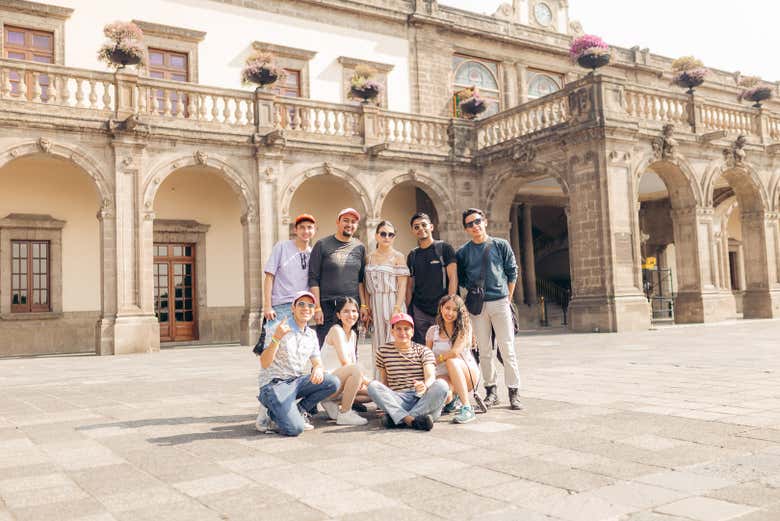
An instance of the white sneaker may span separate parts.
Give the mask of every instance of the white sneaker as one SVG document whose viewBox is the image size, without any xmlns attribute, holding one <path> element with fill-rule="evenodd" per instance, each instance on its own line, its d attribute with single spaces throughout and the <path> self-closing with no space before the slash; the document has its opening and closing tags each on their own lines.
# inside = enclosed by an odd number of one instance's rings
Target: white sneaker
<svg viewBox="0 0 780 521">
<path fill-rule="evenodd" d="M 349 411 L 339 413 L 336 420 L 336 425 L 354 425 L 352 426 L 366 425 L 368 422 L 368 420 L 360 416 L 353 410 L 347 410 Z"/>
<path fill-rule="evenodd" d="M 301 414 L 303 418 L 304 426 L 304 431 L 309 431 L 314 429 L 314 427 L 311 423 L 310 419 L 310 415 L 306 412 L 301 411 Z"/>
<path fill-rule="evenodd" d="M 332 420 L 336 420 L 339 415 L 339 405 L 335 401 L 329 400 L 325 400 L 320 403 L 328 416 Z"/>
<path fill-rule="evenodd" d="M 279 432 L 277 424 L 272 420 L 271 421 L 269 417 L 267 424 L 266 430 L 264 432 L 267 434 L 275 434 Z"/>
<path fill-rule="evenodd" d="M 267 430 L 269 422 L 270 421 L 267 415 L 265 408 L 262 408 L 259 413 L 256 419 L 255 427 L 258 432 L 264 432 Z"/>
</svg>

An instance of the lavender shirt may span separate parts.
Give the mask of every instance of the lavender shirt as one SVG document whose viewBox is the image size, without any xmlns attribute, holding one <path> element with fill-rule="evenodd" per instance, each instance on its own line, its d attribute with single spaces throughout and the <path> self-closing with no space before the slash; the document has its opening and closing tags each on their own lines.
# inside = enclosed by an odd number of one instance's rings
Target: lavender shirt
<svg viewBox="0 0 780 521">
<path fill-rule="evenodd" d="M 273 248 L 264 270 L 275 277 L 272 290 L 272 303 L 274 307 L 292 302 L 296 293 L 308 289 L 308 268 L 311 251 L 311 246 L 301 253 L 293 240 L 278 242 Z"/>
</svg>

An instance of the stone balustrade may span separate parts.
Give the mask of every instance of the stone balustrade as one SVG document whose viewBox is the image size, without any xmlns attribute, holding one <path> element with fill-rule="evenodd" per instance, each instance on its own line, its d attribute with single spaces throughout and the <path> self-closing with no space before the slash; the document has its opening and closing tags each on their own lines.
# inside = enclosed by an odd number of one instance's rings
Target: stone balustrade
<svg viewBox="0 0 780 521">
<path fill-rule="evenodd" d="M 433 150 L 445 153 L 449 151 L 448 129 L 450 124 L 450 118 L 415 115 L 386 111 L 382 111 L 379 116 L 378 137 L 381 142 L 386 142 L 396 149 L 406 149 L 414 151 L 428 151 Z"/>
<path fill-rule="evenodd" d="M 641 120 L 657 121 L 666 123 L 685 124 L 689 123 L 689 97 L 683 94 L 671 93 L 649 89 L 642 87 L 632 86 L 625 89 L 625 110 L 628 115 Z"/>
<path fill-rule="evenodd" d="M 287 135 L 305 137 L 317 139 L 318 137 L 355 138 L 361 136 L 361 121 L 362 113 L 359 106 L 342 104 L 334 104 L 305 99 L 276 97 L 274 101 L 274 127 L 285 131 Z"/>
<path fill-rule="evenodd" d="M 757 111 L 749 106 L 731 105 L 726 103 L 705 101 L 701 103 L 696 103 L 697 120 L 701 128 L 708 131 L 723 130 L 730 132 L 747 135 L 755 135 L 759 134 L 759 129 L 757 125 Z"/>
</svg>

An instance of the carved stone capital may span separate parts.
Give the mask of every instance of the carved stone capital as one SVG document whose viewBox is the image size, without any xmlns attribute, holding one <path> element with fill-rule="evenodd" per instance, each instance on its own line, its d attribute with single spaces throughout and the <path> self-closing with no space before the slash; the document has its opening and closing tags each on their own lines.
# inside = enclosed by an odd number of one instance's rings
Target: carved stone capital
<svg viewBox="0 0 780 521">
<path fill-rule="evenodd" d="M 723 153 L 725 163 L 730 167 L 735 167 L 742 166 L 746 159 L 746 153 L 744 149 L 747 142 L 746 136 L 742 135 L 739 135 L 733 144 L 728 148 L 723 149 L 722 153 Z"/>
<path fill-rule="evenodd" d="M 677 154 L 678 144 L 674 137 L 674 124 L 666 124 L 663 128 L 661 135 L 654 138 L 651 144 L 652 146 L 655 157 L 659 160 L 670 160 L 676 158 Z"/>
</svg>

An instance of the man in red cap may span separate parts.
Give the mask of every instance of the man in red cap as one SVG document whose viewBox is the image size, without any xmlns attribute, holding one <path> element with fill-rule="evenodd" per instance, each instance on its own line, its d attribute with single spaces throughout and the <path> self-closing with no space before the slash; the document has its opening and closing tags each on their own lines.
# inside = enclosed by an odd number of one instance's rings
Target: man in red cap
<svg viewBox="0 0 780 521">
<path fill-rule="evenodd" d="M 308 282 L 311 291 L 315 296 L 318 302 L 314 317 L 317 324 L 317 334 L 321 346 L 329 330 L 335 322 L 336 299 L 340 297 L 353 297 L 356 301 L 365 303 L 367 299 L 363 282 L 366 260 L 366 252 L 363 243 L 354 237 L 361 217 L 358 211 L 353 208 L 345 208 L 338 213 L 336 233 L 317 241 L 312 250 L 309 267 Z M 368 317 L 368 307 L 363 303 L 360 310 L 361 320 L 366 321 Z"/>
</svg>

